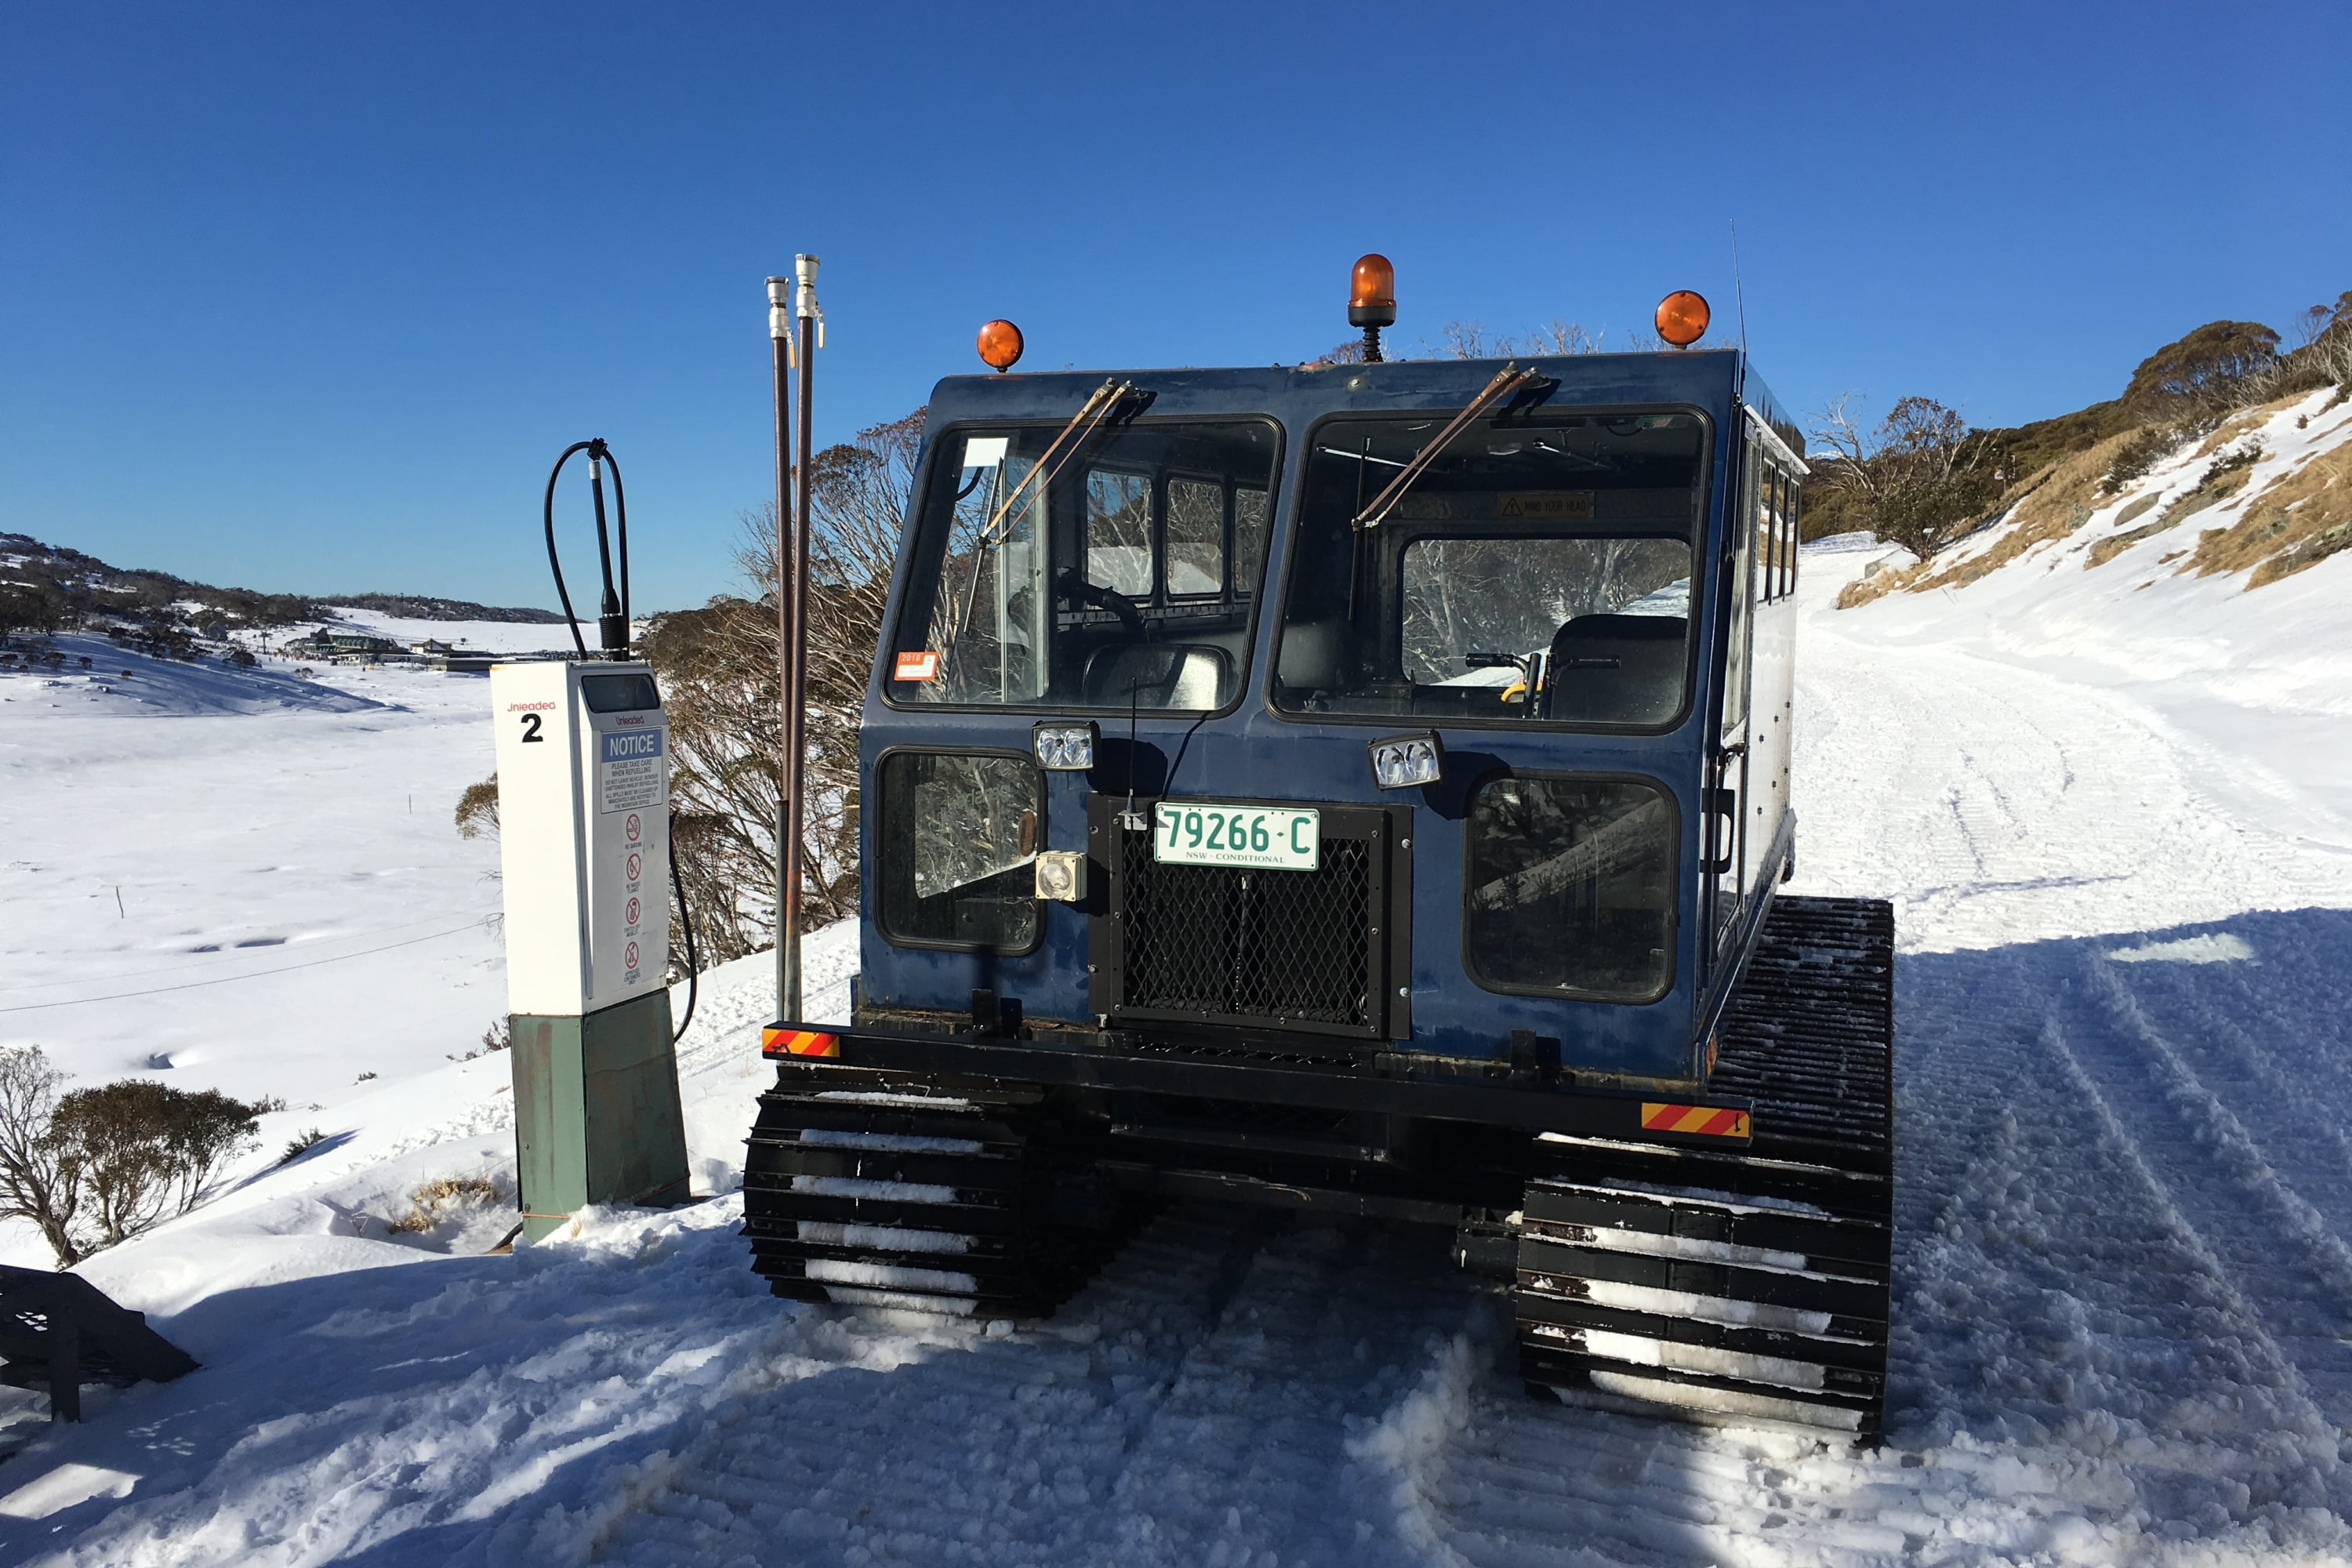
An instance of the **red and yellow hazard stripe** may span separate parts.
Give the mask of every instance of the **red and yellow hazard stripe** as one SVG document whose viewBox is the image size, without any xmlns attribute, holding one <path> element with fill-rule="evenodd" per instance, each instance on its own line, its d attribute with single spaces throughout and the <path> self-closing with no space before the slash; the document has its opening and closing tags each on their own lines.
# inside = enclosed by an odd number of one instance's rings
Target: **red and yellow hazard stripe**
<svg viewBox="0 0 2352 1568">
<path fill-rule="evenodd" d="M 1641 1124 L 1643 1131 L 1746 1140 L 1750 1137 L 1750 1115 L 1747 1111 L 1723 1108 L 1650 1102 L 1641 1104 Z"/>
<path fill-rule="evenodd" d="M 833 1033 L 793 1029 L 779 1026 L 762 1026 L 762 1055 L 770 1057 L 798 1057 L 837 1058 L 840 1054 L 840 1036 Z"/>
</svg>

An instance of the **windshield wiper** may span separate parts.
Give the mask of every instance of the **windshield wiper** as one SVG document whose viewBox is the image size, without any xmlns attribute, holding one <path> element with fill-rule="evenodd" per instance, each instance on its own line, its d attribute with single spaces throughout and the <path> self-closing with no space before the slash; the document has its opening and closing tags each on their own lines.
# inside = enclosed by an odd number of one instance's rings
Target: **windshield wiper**
<svg viewBox="0 0 2352 1568">
<path fill-rule="evenodd" d="M 1014 511 L 1034 482 L 1044 477 L 1035 493 L 1049 494 L 1052 484 L 1072 456 L 1084 447 L 1096 430 L 1128 399 L 1139 391 L 1132 382 L 1110 379 L 1096 389 L 1007 495 L 982 530 L 971 550 L 974 565 L 963 608 L 955 620 L 948 646 L 950 650 L 968 626 L 976 605 L 982 574 L 979 564 L 982 556 L 1009 534 Z"/>
<path fill-rule="evenodd" d="M 1379 525 L 1445 448 L 1482 414 L 1504 396 L 1543 379 L 1537 371 L 1507 363 L 1436 437 L 1423 446 L 1380 493 L 1352 521 L 1352 529 L 1359 533 Z"/>
</svg>

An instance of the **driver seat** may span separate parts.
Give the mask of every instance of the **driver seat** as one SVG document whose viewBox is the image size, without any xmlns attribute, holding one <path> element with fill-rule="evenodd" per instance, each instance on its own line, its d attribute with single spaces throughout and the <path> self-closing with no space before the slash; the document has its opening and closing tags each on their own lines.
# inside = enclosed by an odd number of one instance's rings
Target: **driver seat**
<svg viewBox="0 0 2352 1568">
<path fill-rule="evenodd" d="M 1547 665 L 1546 718 L 1574 722 L 1654 725 L 1670 721 L 1681 706 L 1688 626 L 1684 617 L 1605 614 L 1578 616 L 1565 623 L 1554 636 Z"/>
</svg>

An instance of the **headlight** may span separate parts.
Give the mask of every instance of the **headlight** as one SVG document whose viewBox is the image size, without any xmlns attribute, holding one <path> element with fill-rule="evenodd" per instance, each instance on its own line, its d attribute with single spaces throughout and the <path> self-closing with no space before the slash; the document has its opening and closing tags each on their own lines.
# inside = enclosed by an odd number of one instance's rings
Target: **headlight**
<svg viewBox="0 0 2352 1568">
<path fill-rule="evenodd" d="M 1074 903 L 1084 902 L 1087 895 L 1087 858 L 1083 851 L 1043 851 L 1034 859 L 1034 895 L 1041 900 Z"/>
<path fill-rule="evenodd" d="M 1376 740 L 1369 744 L 1370 764 L 1378 788 L 1386 790 L 1433 784 L 1441 780 L 1443 770 L 1443 750 L 1438 735 L 1432 731 Z"/>
<path fill-rule="evenodd" d="M 1097 728 L 1092 721 L 1080 723 L 1061 722 L 1039 723 L 1033 728 L 1033 742 L 1035 755 L 1041 766 L 1049 771 L 1086 771 L 1094 767 Z"/>
</svg>

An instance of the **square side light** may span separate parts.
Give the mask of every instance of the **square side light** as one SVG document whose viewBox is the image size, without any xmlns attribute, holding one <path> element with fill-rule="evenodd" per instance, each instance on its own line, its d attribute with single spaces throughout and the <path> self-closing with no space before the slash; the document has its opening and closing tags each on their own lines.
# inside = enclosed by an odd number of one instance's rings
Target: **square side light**
<svg viewBox="0 0 2352 1568">
<path fill-rule="evenodd" d="M 1433 731 L 1382 738 L 1369 742 L 1368 752 L 1376 785 L 1383 791 L 1434 784 L 1442 778 L 1444 765 L 1442 742 Z"/>
<path fill-rule="evenodd" d="M 1039 764 L 1048 771 L 1086 771 L 1094 767 L 1097 752 L 1097 726 L 1093 721 L 1041 721 L 1033 727 L 1033 748 Z"/>
</svg>

